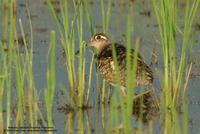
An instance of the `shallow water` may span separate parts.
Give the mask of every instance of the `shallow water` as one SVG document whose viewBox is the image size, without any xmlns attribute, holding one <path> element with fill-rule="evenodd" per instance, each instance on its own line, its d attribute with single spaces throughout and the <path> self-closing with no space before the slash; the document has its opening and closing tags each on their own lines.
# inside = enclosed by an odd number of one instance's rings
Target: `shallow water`
<svg viewBox="0 0 200 134">
<path fill-rule="evenodd" d="M 134 19 L 134 33 L 132 36 L 132 41 L 134 43 L 136 38 L 140 38 L 140 53 L 144 58 L 146 63 L 150 65 L 152 58 L 152 53 L 156 53 L 156 57 L 152 67 L 155 74 L 154 86 L 158 93 L 161 88 L 160 80 L 159 77 L 163 69 L 163 65 L 162 50 L 159 41 L 159 34 L 157 22 L 151 5 L 148 0 L 136 0 L 130 3 L 122 0 L 114 0 L 111 5 L 111 17 L 110 15 L 111 24 L 109 27 L 109 34 L 112 38 L 112 39 L 122 43 L 125 42 L 126 24 L 127 11 L 129 6 L 135 6 Z M 74 132 L 83 131 L 78 129 L 78 119 L 83 118 L 82 122 L 85 134 L 89 131 L 92 133 L 105 133 L 108 126 L 104 124 L 109 116 L 109 105 L 106 105 L 104 111 L 102 111 L 102 106 L 98 104 L 97 100 L 93 100 L 98 97 L 97 92 L 100 92 L 96 89 L 95 82 L 92 82 L 92 95 L 90 101 L 91 108 L 83 111 L 72 112 L 69 110 L 63 109 L 66 104 L 66 100 L 62 95 L 60 90 L 63 86 L 68 90 L 67 76 L 67 72 L 62 53 L 62 49 L 59 40 L 59 34 L 57 34 L 56 55 L 56 81 L 57 83 L 56 88 L 55 103 L 53 111 L 55 127 L 58 133 L 62 133 L 69 130 L 64 127 L 69 126 L 70 123 L 74 125 L 73 129 Z M 58 33 L 56 25 L 49 8 L 48 7 L 43 0 L 28 0 L 31 15 L 33 28 L 34 48 L 34 52 L 33 65 L 36 88 L 41 91 L 41 96 L 43 96 L 43 91 L 46 87 L 47 57 L 49 49 L 50 31 L 54 30 Z M 189 111 L 189 132 L 194 134 L 200 131 L 199 127 L 200 117 L 200 95 L 199 91 L 200 83 L 200 43 L 200 16 L 198 13 L 193 27 L 195 31 L 196 38 L 192 56 L 188 61 L 194 62 L 188 88 L 188 93 L 189 103 L 188 107 Z M 100 1 L 95 1 L 89 0 L 89 5 L 91 13 L 92 21 L 97 32 L 102 32 Z M 17 3 L 17 18 L 21 19 L 27 36 L 27 40 L 29 43 L 30 35 L 27 14 L 25 6 L 25 0 L 19 0 Z M 89 41 L 89 33 L 86 22 L 86 17 L 83 22 L 84 40 Z M 156 118 L 157 124 L 155 127 L 155 133 L 159 133 L 161 128 L 161 122 Z M 90 63 L 91 58 L 91 54 L 87 49 L 86 62 Z M 69 1 L 69 14 L 73 14 L 73 3 Z M 181 25 L 184 13 L 180 13 L 179 20 Z M 43 97 L 41 97 L 41 107 L 45 107 Z M 57 10 L 59 16 L 59 7 L 55 1 L 54 5 Z M 133 126 L 136 126 L 136 118 L 133 116 Z M 180 7 L 180 8 L 184 8 L 183 2 Z M 69 111 L 69 113 L 64 114 L 64 111 Z M 93 69 L 93 74 L 97 73 Z M 78 48 L 78 42 L 76 47 Z M 87 69 L 87 75 L 89 72 Z M 86 65 L 89 67 L 89 64 Z"/>
</svg>

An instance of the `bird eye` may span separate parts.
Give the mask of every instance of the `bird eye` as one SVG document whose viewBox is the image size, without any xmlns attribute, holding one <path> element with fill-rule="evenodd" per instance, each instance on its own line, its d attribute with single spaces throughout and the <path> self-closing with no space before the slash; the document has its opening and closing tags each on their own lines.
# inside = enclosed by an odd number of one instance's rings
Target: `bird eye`
<svg viewBox="0 0 200 134">
<path fill-rule="evenodd" d="M 94 36 L 96 37 L 94 38 L 98 40 L 102 38 L 101 37 L 100 35 L 96 35 L 98 36 Z"/>
</svg>

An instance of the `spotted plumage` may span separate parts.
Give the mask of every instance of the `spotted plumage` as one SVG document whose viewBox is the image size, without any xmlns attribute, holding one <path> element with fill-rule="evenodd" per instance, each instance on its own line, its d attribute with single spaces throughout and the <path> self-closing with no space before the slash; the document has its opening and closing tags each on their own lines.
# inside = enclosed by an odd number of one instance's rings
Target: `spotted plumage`
<svg viewBox="0 0 200 134">
<path fill-rule="evenodd" d="M 97 57 L 98 69 L 99 71 L 109 83 L 114 84 L 118 83 L 117 82 L 116 77 L 116 69 L 112 53 L 112 43 L 108 36 L 104 35 L 106 34 L 98 33 L 100 34 L 95 34 L 91 39 L 89 46 L 95 47 L 96 48 L 98 52 Z M 144 61 L 138 52 L 137 61 L 136 74 L 136 78 L 135 83 L 136 81 L 136 86 L 143 85 L 147 85 L 153 82 L 153 74 L 151 70 Z M 124 46 L 117 43 L 114 43 L 114 47 L 116 51 L 117 61 L 119 69 L 120 80 L 120 84 L 122 87 L 126 87 L 126 49 Z M 133 61 L 134 57 L 134 51 L 132 48 L 130 53 L 131 61 Z"/>
</svg>

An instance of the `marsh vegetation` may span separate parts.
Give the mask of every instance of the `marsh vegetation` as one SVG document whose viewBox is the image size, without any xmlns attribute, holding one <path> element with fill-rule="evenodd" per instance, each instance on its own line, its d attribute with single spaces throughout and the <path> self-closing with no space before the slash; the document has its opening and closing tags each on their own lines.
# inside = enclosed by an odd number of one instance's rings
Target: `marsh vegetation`
<svg viewBox="0 0 200 134">
<path fill-rule="evenodd" d="M 106 1 L 102 0 L 95 1 L 89 0 L 38 0 L 34 1 L 12 0 L 0 0 L 0 5 L 1 9 L 0 16 L 0 111 L 0 133 L 16 131 L 32 131 L 36 132 L 47 131 L 51 133 L 147 133 L 173 133 L 177 134 L 182 133 L 195 133 L 199 132 L 198 122 L 200 121 L 200 116 L 193 113 L 199 113 L 199 99 L 200 95 L 198 91 L 200 78 L 199 72 L 200 34 L 199 25 L 200 18 L 198 5 L 199 7 L 200 0 L 153 0 L 149 1 L 129 0 Z M 127 63 L 126 94 L 121 93 L 120 82 L 115 86 L 111 86 L 98 72 L 96 64 L 96 51 L 87 48 L 87 44 L 92 35 L 99 32 L 109 34 L 114 42 L 119 42 L 125 45 L 127 50 Z M 147 64 L 152 68 L 154 75 L 154 83 L 150 86 L 143 86 L 137 87 L 134 82 L 137 62 L 136 60 L 131 61 L 129 54 L 133 48 L 142 55 Z M 119 70 L 115 48 L 112 53 L 116 70 Z M 120 78 L 119 71 L 116 71 L 116 81 Z"/>
</svg>

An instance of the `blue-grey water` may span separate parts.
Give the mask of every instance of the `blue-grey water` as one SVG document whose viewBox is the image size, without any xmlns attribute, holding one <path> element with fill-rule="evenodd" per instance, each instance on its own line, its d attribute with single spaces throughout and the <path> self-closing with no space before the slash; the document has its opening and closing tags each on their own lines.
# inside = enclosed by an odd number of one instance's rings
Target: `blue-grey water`
<svg viewBox="0 0 200 134">
<path fill-rule="evenodd" d="M 41 93 L 40 97 L 41 107 L 45 108 L 44 101 L 43 92 L 47 87 L 47 82 L 46 78 L 47 74 L 48 56 L 50 37 L 50 30 L 56 30 L 56 89 L 55 102 L 53 112 L 53 117 L 56 129 L 56 133 L 63 133 L 68 131 L 66 126 L 69 126 L 69 119 L 72 114 L 65 114 L 57 110 L 58 107 L 67 104 L 67 99 L 60 94 L 61 89 L 69 90 L 67 75 L 67 71 L 64 58 L 62 54 L 62 46 L 61 48 L 59 33 L 55 21 L 49 8 L 45 2 L 45 0 L 28 0 L 28 5 L 32 19 L 33 35 L 33 49 L 34 53 L 33 62 L 33 69 L 36 87 Z M 111 9 L 110 23 L 108 32 L 112 39 L 118 42 L 125 43 L 125 38 L 127 21 L 127 17 L 129 6 L 134 6 L 133 16 L 134 30 L 132 37 L 132 42 L 135 42 L 136 37 L 140 39 L 140 52 L 146 63 L 150 65 L 153 52 L 156 56 L 152 67 L 155 74 L 155 79 L 154 86 L 157 90 L 161 89 L 160 79 L 163 69 L 163 60 L 158 27 L 155 15 L 150 1 L 146 0 L 136 0 L 131 2 L 127 0 L 112 0 Z M 188 99 L 189 133 L 195 134 L 199 132 L 200 112 L 200 95 L 199 91 L 200 85 L 200 32 L 200 19 L 199 10 L 198 10 L 193 27 L 195 34 L 194 48 L 190 60 L 186 59 L 186 62 L 193 61 L 193 66 L 188 87 Z M 105 133 L 107 126 L 101 122 L 106 122 L 107 118 L 109 118 L 109 108 L 106 108 L 105 117 L 102 117 L 102 112 L 100 107 L 95 100 L 99 91 L 95 86 L 95 76 L 96 72 L 94 68 L 93 73 L 94 79 L 91 90 L 93 95 L 90 99 L 90 105 L 93 107 L 83 113 L 78 111 L 74 114 L 74 132 L 80 131 L 77 124 L 79 116 L 83 116 L 83 122 L 86 134 L 89 130 L 92 133 Z M 102 32 L 102 26 L 100 0 L 89 0 L 89 5 L 93 25 L 97 32 Z M 30 44 L 30 31 L 25 3 L 25 0 L 17 0 L 17 21 L 21 19 L 27 36 L 27 40 Z M 88 42 L 90 38 L 90 33 L 87 26 L 86 17 L 83 17 L 83 39 Z M 74 12 L 72 1 L 68 0 L 68 7 L 69 15 L 71 19 Z M 87 50 L 86 61 L 86 68 L 89 68 L 89 64 L 91 59 L 91 52 Z M 162 128 L 160 121 L 156 120 L 155 133 L 159 133 Z M 179 24 L 183 26 L 183 19 L 184 13 L 180 12 L 178 19 Z M 59 10 L 58 0 L 54 0 L 54 7 Z M 180 3 L 180 8 L 184 8 L 184 3 Z M 105 1 L 105 10 L 107 7 L 107 1 Z M 79 43 L 76 43 L 76 48 L 78 48 Z M 89 74 L 88 69 L 85 73 Z M 20 35 L 19 30 L 17 35 Z M 180 39 L 179 44 L 182 43 Z M 135 120 L 133 116 L 133 123 Z M 41 110 L 45 112 L 45 109 Z"/>
</svg>

